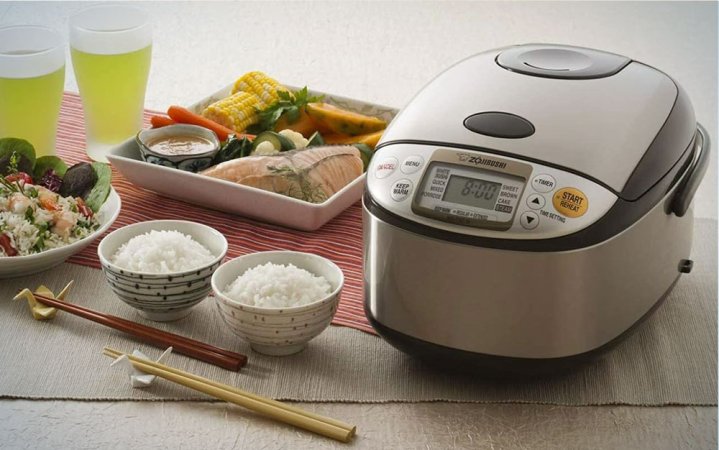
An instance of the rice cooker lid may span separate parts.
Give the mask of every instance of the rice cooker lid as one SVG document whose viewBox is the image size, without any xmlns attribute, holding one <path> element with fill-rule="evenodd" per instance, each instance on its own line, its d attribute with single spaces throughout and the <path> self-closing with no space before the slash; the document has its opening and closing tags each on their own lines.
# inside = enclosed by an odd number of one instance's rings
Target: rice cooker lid
<svg viewBox="0 0 719 450">
<path fill-rule="evenodd" d="M 454 65 L 431 81 L 398 115 L 384 134 L 380 146 L 385 146 L 395 142 L 420 142 L 471 147 L 554 166 L 586 177 L 609 189 L 625 200 L 636 200 L 644 194 L 676 164 L 690 145 L 696 131 L 694 112 L 686 94 L 670 77 L 656 69 L 623 56 L 597 50 L 563 45 L 531 44 L 498 49 L 472 56 Z"/>
</svg>

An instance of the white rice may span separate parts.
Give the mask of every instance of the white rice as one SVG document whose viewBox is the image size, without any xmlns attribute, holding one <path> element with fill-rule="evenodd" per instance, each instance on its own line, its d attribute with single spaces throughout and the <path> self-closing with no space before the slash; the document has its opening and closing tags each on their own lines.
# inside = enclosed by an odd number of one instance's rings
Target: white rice
<svg viewBox="0 0 719 450">
<path fill-rule="evenodd" d="M 192 239 L 189 235 L 185 235 L 177 231 L 153 230 L 147 233 L 136 236 L 121 246 L 111 258 L 111 262 L 119 267 L 130 271 L 159 274 L 174 273 L 192 270 L 207 265 L 216 258 L 206 247 Z"/>
<path fill-rule="evenodd" d="M 305 305 L 320 300 L 328 295 L 332 291 L 329 283 L 324 277 L 315 275 L 305 270 L 292 265 L 278 265 L 269 262 L 247 270 L 230 284 L 226 288 L 223 294 L 235 301 L 251 306 L 270 308 L 279 308 Z"/>
</svg>

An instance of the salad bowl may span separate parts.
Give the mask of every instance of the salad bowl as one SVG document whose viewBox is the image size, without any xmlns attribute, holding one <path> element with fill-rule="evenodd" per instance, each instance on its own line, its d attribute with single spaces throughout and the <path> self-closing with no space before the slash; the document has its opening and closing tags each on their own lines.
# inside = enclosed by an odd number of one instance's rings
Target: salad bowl
<svg viewBox="0 0 719 450">
<path fill-rule="evenodd" d="M 44 271 L 60 264 L 72 256 L 82 251 L 110 228 L 118 216 L 121 209 L 121 198 L 113 188 L 105 202 L 97 213 L 97 217 L 100 224 L 99 228 L 84 238 L 70 244 L 60 247 L 46 250 L 35 254 L 24 256 L 0 257 L 0 279 L 24 276 Z"/>
</svg>

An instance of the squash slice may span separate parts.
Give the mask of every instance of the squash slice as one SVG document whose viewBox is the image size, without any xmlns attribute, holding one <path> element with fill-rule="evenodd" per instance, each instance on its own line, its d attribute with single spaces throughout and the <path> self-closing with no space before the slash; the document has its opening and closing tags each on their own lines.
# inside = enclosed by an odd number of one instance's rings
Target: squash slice
<svg viewBox="0 0 719 450">
<path fill-rule="evenodd" d="M 340 145 L 346 145 L 360 143 L 367 145 L 372 149 L 374 149 L 384 132 L 384 128 L 383 130 L 361 135 L 351 136 L 332 134 L 324 136 L 324 140 L 327 144 Z"/>
<path fill-rule="evenodd" d="M 306 105 L 306 112 L 314 121 L 320 129 L 328 129 L 335 133 L 353 136 L 375 132 L 386 128 L 387 124 L 384 120 L 378 118 L 344 110 L 325 103 L 310 103 Z"/>
</svg>

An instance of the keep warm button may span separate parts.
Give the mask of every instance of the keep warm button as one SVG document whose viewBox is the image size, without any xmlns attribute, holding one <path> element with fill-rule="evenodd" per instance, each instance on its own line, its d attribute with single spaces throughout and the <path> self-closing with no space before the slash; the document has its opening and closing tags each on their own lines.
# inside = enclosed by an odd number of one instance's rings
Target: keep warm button
<svg viewBox="0 0 719 450">
<path fill-rule="evenodd" d="M 396 201 L 401 201 L 405 199 L 410 195 L 413 185 L 411 181 L 407 179 L 402 179 L 396 182 L 395 182 L 391 189 L 391 198 Z"/>
<path fill-rule="evenodd" d="M 552 199 L 554 208 L 561 214 L 570 218 L 578 218 L 585 214 L 588 208 L 588 200 L 583 192 L 575 188 L 562 188 L 555 193 Z"/>
</svg>

